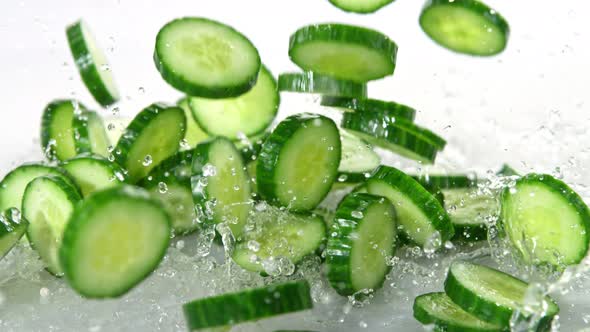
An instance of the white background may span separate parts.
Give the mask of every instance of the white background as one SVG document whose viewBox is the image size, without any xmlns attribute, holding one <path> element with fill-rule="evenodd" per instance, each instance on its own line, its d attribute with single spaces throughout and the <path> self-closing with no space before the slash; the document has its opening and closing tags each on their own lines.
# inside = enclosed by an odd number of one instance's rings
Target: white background
<svg viewBox="0 0 590 332">
<path fill-rule="evenodd" d="M 410 105 L 420 110 L 416 120 L 449 139 L 449 146 L 440 161 L 455 169 L 468 167 L 478 170 L 496 169 L 503 161 L 523 170 L 534 168 L 548 172 L 558 172 L 587 198 L 590 176 L 588 170 L 590 144 L 588 130 L 590 103 L 590 24 L 588 20 L 590 6 L 586 0 L 488 0 L 488 4 L 500 12 L 510 22 L 511 34 L 507 50 L 499 56 L 488 58 L 473 58 L 452 53 L 431 42 L 421 31 L 417 20 L 423 1 L 399 0 L 375 14 L 367 16 L 348 14 L 336 9 L 326 0 L 239 0 L 94 1 L 46 0 L 29 1 L 1 0 L 0 8 L 0 169 L 4 171 L 27 158 L 37 158 L 33 152 L 38 150 L 40 116 L 45 105 L 52 99 L 74 97 L 93 108 L 99 109 L 84 87 L 74 67 L 65 38 L 65 26 L 82 17 L 89 23 L 111 62 L 115 78 L 122 93 L 121 113 L 131 116 L 153 101 L 175 101 L 181 94 L 164 84 L 153 64 L 152 55 L 156 32 L 166 22 L 179 16 L 204 16 L 230 24 L 248 36 L 258 48 L 264 61 L 275 74 L 296 69 L 287 56 L 289 34 L 305 24 L 321 22 L 344 22 L 372 27 L 390 36 L 399 46 L 398 65 L 394 76 L 369 85 L 371 97 L 393 100 Z M 582 326 L 582 314 L 571 316 L 572 328 Z"/>
</svg>

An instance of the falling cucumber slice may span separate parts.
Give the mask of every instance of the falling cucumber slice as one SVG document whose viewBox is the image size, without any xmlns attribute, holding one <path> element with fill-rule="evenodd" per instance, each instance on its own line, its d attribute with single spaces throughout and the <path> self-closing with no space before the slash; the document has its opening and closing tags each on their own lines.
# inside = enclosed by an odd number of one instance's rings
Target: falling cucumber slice
<svg viewBox="0 0 590 332">
<path fill-rule="evenodd" d="M 29 223 L 21 214 L 19 210 L 15 208 L 9 208 L 0 214 L 0 260 L 14 247 L 26 232 Z"/>
<path fill-rule="evenodd" d="M 105 158 L 99 156 L 83 154 L 66 161 L 61 165 L 74 180 L 80 189 L 83 197 L 87 197 L 94 192 L 112 187 L 126 182 L 126 172 L 118 165 Z"/>
<path fill-rule="evenodd" d="M 368 14 L 373 13 L 377 11 L 383 7 L 393 2 L 395 0 L 330 0 L 331 3 L 338 8 L 344 11 L 349 12 L 361 14 Z"/>
<path fill-rule="evenodd" d="M 323 95 L 321 101 L 321 105 L 324 106 L 337 108 L 346 111 L 358 111 L 379 112 L 384 116 L 385 116 L 397 119 L 402 118 L 410 121 L 414 121 L 416 110 L 408 106 L 390 101 L 383 101 L 375 99 L 366 98 L 341 97 L 330 95 Z"/>
<path fill-rule="evenodd" d="M 279 75 L 278 82 L 278 87 L 279 91 L 284 91 L 302 93 L 309 93 L 324 94 L 338 96 L 346 96 L 364 98 L 367 94 L 367 86 L 363 83 L 359 83 L 348 80 L 337 79 L 330 76 L 323 75 L 308 71 L 303 73 L 283 73 Z"/>
</svg>

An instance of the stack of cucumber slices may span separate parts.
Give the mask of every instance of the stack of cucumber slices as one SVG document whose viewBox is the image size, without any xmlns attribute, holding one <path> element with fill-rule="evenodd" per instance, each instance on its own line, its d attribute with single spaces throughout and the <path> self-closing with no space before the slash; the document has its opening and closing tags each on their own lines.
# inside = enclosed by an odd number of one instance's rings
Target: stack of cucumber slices
<svg viewBox="0 0 590 332">
<path fill-rule="evenodd" d="M 383 33 L 362 27 L 333 23 L 304 26 L 290 37 L 288 55 L 303 71 L 279 74 L 277 81 L 262 61 L 258 51 L 247 37 L 228 25 L 205 18 L 187 17 L 168 22 L 157 35 L 153 60 L 164 81 L 185 95 L 175 104 L 157 102 L 145 107 L 131 120 L 116 142 L 108 136 L 101 116 L 76 100 L 52 100 L 42 113 L 41 142 L 46 161 L 21 165 L 7 174 L 0 185 L 0 258 L 17 245 L 31 245 L 52 275 L 63 278 L 84 298 L 110 298 L 125 295 L 154 271 L 166 253 L 172 236 L 186 236 L 186 242 L 207 229 L 214 229 L 224 246 L 229 263 L 256 274 L 292 280 L 191 301 L 182 306 L 189 330 L 226 331 L 236 324 L 314 308 L 308 281 L 295 278 L 297 267 L 307 256 L 322 256 L 328 283 L 340 296 L 364 296 L 380 289 L 392 268 L 398 246 L 414 245 L 429 253 L 445 250 L 446 244 L 486 240 L 489 226 L 499 229 L 524 264 L 552 266 L 556 272 L 578 263 L 587 255 L 590 236 L 590 212 L 581 198 L 563 182 L 543 173 L 520 176 L 506 165 L 498 176 L 511 180 L 502 188 L 482 194 L 483 182 L 472 174 L 411 174 L 382 163 L 381 156 L 391 154 L 423 164 L 433 164 L 448 142 L 443 137 L 415 123 L 416 109 L 399 103 L 368 98 L 367 83 L 392 75 L 397 64 L 397 45 Z M 526 283 L 497 270 L 458 260 L 450 266 L 444 293 L 425 294 L 415 299 L 414 315 L 423 324 L 434 324 L 442 331 L 505 331 L 512 317 L 537 317 L 535 330 L 545 330 L 560 309 L 548 296 L 542 299 L 543 312 L 530 313 L 525 302 Z M 499 15 L 475 0 L 429 1 L 419 20 L 426 32 L 439 43 L 459 52 L 489 56 L 504 49 L 509 27 Z M 106 60 L 83 21 L 67 27 L 67 38 L 84 83 L 99 104 L 105 107 L 117 102 L 119 96 Z M 321 106 L 342 111 L 341 122 L 319 112 L 294 114 L 276 123 L 281 91 L 320 94 Z M 375 11 L 392 1 L 332 0 L 334 4 L 348 11 L 366 13 Z M 334 192 L 343 192 L 343 197 L 334 210 L 321 205 Z M 17 244 L 25 233 L 29 244 Z"/>
</svg>

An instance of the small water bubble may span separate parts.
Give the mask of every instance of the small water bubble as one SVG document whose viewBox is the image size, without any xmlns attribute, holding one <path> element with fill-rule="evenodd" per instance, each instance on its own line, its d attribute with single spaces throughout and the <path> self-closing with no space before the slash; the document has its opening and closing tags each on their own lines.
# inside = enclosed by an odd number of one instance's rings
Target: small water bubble
<svg viewBox="0 0 590 332">
<path fill-rule="evenodd" d="M 261 202 L 256 203 L 254 207 L 257 212 L 262 212 L 266 210 L 267 208 L 268 207 L 266 202 L 265 201 L 261 201 Z"/>
<path fill-rule="evenodd" d="M 260 243 L 254 240 L 250 240 L 249 242 L 248 240 L 247 246 L 250 251 L 257 252 L 260 250 Z"/>
<path fill-rule="evenodd" d="M 48 288 L 44 287 L 40 289 L 40 296 L 46 298 L 44 297 L 48 297 L 50 294 L 50 292 Z"/>
<path fill-rule="evenodd" d="M 455 247 L 454 244 L 450 241 L 445 241 L 444 246 L 446 249 L 450 249 L 449 250 L 454 248 Z"/>
<path fill-rule="evenodd" d="M 114 123 L 108 123 L 107 128 L 110 132 L 111 131 L 115 129 L 116 127 Z"/>
<path fill-rule="evenodd" d="M 162 182 L 159 182 L 158 185 L 158 191 L 162 194 L 164 194 L 168 192 L 168 188 L 166 183 Z"/>
<path fill-rule="evenodd" d="M 368 324 L 364 321 L 360 321 L 359 323 L 359 327 L 364 329 L 368 327 Z"/>
<path fill-rule="evenodd" d="M 187 150 L 191 148 L 191 146 L 187 140 L 186 139 L 183 139 L 180 141 L 180 145 L 181 149 Z"/>
<path fill-rule="evenodd" d="M 141 86 L 138 88 L 138 92 L 141 94 L 144 94 L 145 92 L 145 88 Z"/>
<path fill-rule="evenodd" d="M 108 64 L 103 64 L 100 66 L 100 70 L 103 71 L 110 71 L 111 69 L 110 65 Z"/>
<path fill-rule="evenodd" d="M 354 211 L 351 213 L 352 217 L 359 219 L 361 219 L 365 216 L 364 215 L 362 211 Z"/>
<path fill-rule="evenodd" d="M 142 163 L 142 165 L 146 167 L 152 164 L 153 161 L 151 155 L 146 155 Z"/>
<path fill-rule="evenodd" d="M 117 116 L 119 114 L 120 110 L 120 108 L 116 106 L 112 108 L 111 111 L 112 115 Z"/>
<path fill-rule="evenodd" d="M 217 174 L 217 170 L 216 167 L 211 164 L 208 163 L 202 167 L 202 171 L 204 176 L 207 177 L 211 177 L 216 175 Z"/>
<path fill-rule="evenodd" d="M 179 240 L 176 244 L 176 248 L 180 250 L 184 248 L 185 247 L 185 243 L 184 240 Z"/>
</svg>

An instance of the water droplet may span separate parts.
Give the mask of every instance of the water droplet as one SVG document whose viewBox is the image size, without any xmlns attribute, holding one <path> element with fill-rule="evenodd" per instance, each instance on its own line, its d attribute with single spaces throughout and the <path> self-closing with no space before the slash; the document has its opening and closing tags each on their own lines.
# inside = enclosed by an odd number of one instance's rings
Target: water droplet
<svg viewBox="0 0 590 332">
<path fill-rule="evenodd" d="M 146 155 L 142 163 L 142 165 L 146 167 L 152 164 L 153 161 L 151 155 Z"/>
<path fill-rule="evenodd" d="M 203 175 L 206 177 L 211 177 L 216 175 L 217 171 L 216 167 L 211 164 L 207 163 L 209 164 L 204 165 L 202 168 Z"/>
<path fill-rule="evenodd" d="M 159 182 L 158 185 L 158 191 L 162 194 L 169 192 L 168 191 L 168 189 L 167 184 L 163 182 Z"/>
<path fill-rule="evenodd" d="M 249 242 L 248 240 L 247 246 L 250 251 L 257 252 L 260 250 L 260 243 L 254 240 L 250 240 Z"/>
<path fill-rule="evenodd" d="M 364 215 L 362 211 L 354 211 L 351 213 L 352 217 L 359 219 L 361 219 L 365 216 Z"/>
</svg>

